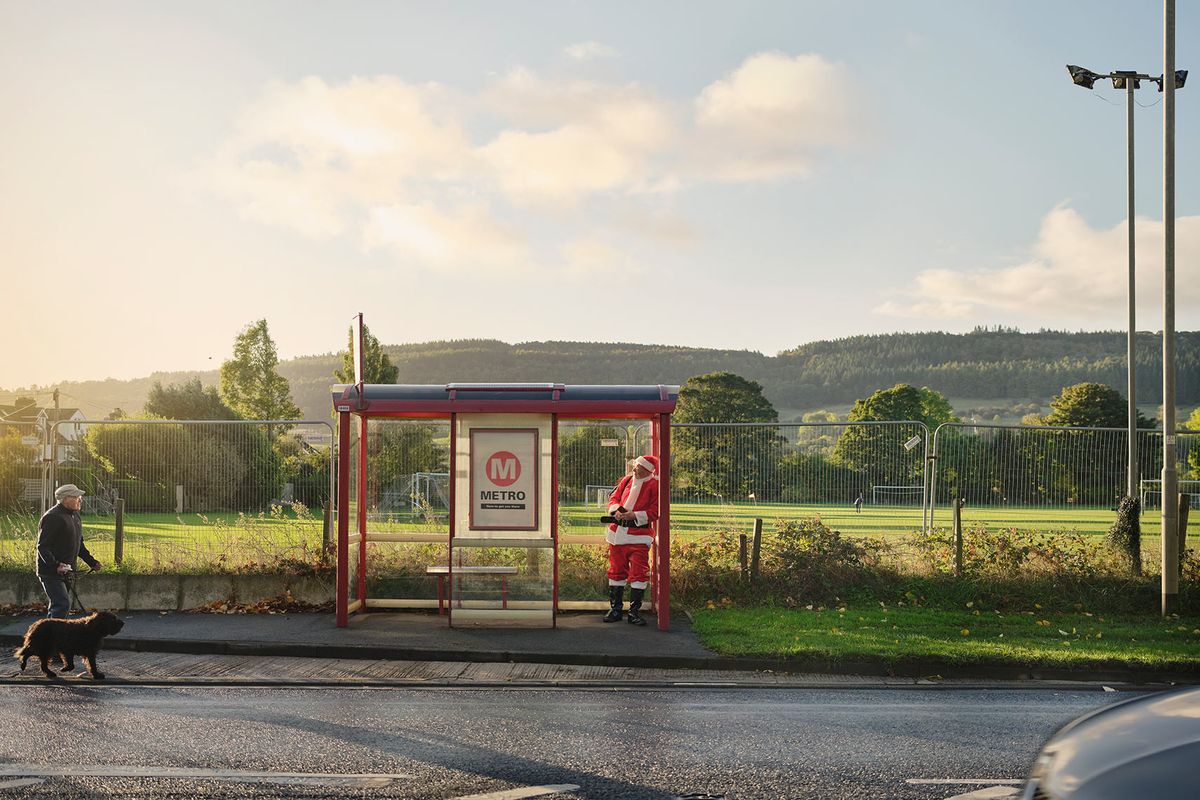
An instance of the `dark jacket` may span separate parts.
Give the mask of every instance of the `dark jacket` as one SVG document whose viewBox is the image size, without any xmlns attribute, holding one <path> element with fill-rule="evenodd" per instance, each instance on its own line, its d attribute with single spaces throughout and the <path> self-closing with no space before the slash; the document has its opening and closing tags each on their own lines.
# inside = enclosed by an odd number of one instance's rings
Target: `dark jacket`
<svg viewBox="0 0 1200 800">
<path fill-rule="evenodd" d="M 56 576 L 58 563 L 64 563 L 74 567 L 77 558 L 82 558 L 91 568 L 96 568 L 98 563 L 89 552 L 83 543 L 82 524 L 79 514 L 68 509 L 61 504 L 57 504 L 46 512 L 39 521 L 37 547 L 37 573 L 41 576 Z"/>
</svg>

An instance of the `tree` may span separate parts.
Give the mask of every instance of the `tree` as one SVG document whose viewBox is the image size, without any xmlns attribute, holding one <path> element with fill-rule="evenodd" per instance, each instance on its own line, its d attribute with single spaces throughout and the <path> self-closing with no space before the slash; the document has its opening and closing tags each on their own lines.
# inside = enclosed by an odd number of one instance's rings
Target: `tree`
<svg viewBox="0 0 1200 800">
<path fill-rule="evenodd" d="M 922 482 L 922 450 L 903 450 L 899 444 L 914 435 L 924 436 L 926 432 L 916 425 L 851 425 L 843 432 L 833 450 L 832 462 L 854 469 L 863 476 L 863 492 L 868 485 L 897 486 L 915 486 Z M 878 390 L 866 398 L 857 400 L 847 416 L 847 422 L 905 422 L 922 423 L 931 432 L 940 424 L 957 421 L 945 396 L 927 387 L 917 388 L 908 384 L 897 384 L 891 388 Z"/>
<path fill-rule="evenodd" d="M 229 406 L 224 403 L 215 387 L 203 387 L 198 377 L 181 384 L 175 384 L 164 387 L 157 380 L 150 391 L 144 409 L 147 414 L 164 419 L 189 420 L 235 420 L 239 417 Z"/>
<path fill-rule="evenodd" d="M 393 384 L 397 381 L 399 369 L 391 361 L 377 338 L 371 333 L 364 323 L 363 328 L 363 381 L 368 384 Z M 348 348 L 342 355 L 342 367 L 334 373 L 336 379 L 345 384 L 353 383 L 355 379 L 353 357 L 354 350 L 353 329 L 350 328 Z"/>
<path fill-rule="evenodd" d="M 678 423 L 778 422 L 778 413 L 762 393 L 762 387 L 759 383 L 728 372 L 715 372 L 689 378 L 681 388 L 677 407 L 673 415 L 673 420 Z"/>
<path fill-rule="evenodd" d="M 233 358 L 223 363 L 220 370 L 220 397 L 234 412 L 247 419 L 298 419 L 301 411 L 292 400 L 288 381 L 277 373 L 278 358 L 276 346 L 269 333 L 266 320 L 262 319 L 249 325 L 240 332 L 235 340 Z"/>
<path fill-rule="evenodd" d="M 1124 428 L 1128 426 L 1128 402 L 1119 392 L 1102 383 L 1085 382 L 1064 388 L 1050 403 L 1052 412 L 1044 418 L 1045 424 L 1055 426 Z M 1142 415 L 1139 410 L 1137 414 L 1137 428 L 1154 428 L 1153 422 Z"/>
<path fill-rule="evenodd" d="M 778 413 L 763 394 L 761 384 L 727 372 L 716 372 L 689 378 L 681 388 L 677 407 L 673 417 L 676 423 L 685 426 L 679 429 L 673 453 L 673 483 L 690 496 L 699 498 L 716 497 L 726 500 L 743 500 L 752 494 L 758 500 L 775 500 L 779 494 L 776 465 L 783 442 L 774 425 L 778 419 Z M 765 423 L 760 427 L 735 427 L 726 425 L 688 428 L 687 423 Z"/>
</svg>

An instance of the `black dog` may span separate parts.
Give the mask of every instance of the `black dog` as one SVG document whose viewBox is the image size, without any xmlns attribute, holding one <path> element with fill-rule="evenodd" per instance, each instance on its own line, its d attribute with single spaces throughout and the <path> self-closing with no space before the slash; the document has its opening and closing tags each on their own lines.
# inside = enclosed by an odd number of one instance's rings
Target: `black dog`
<svg viewBox="0 0 1200 800">
<path fill-rule="evenodd" d="M 23 645 L 15 651 L 15 655 L 20 661 L 20 669 L 24 671 L 28 658 L 33 657 L 39 659 L 43 673 L 48 676 L 56 675 L 49 667 L 49 661 L 57 656 L 61 659 L 63 670 L 74 670 L 74 656 L 81 656 L 93 679 L 102 680 L 106 676 L 96 668 L 96 657 L 104 637 L 117 634 L 125 624 L 112 613 L 101 611 L 79 619 L 41 619 L 32 624 L 25 635 Z"/>
</svg>

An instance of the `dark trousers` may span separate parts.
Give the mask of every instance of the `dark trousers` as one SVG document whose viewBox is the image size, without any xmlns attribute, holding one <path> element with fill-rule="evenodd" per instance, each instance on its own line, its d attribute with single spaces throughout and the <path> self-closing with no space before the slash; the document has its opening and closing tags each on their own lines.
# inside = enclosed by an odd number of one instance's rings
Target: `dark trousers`
<svg viewBox="0 0 1200 800">
<path fill-rule="evenodd" d="M 53 618 L 68 618 L 71 603 L 66 583 L 62 577 L 38 575 L 49 602 L 47 616 Z"/>
</svg>

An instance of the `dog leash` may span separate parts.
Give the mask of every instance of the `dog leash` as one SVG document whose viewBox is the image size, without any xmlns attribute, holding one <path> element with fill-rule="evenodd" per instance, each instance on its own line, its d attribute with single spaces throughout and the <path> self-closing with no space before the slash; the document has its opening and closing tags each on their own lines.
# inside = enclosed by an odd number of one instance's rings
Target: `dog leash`
<svg viewBox="0 0 1200 800">
<path fill-rule="evenodd" d="M 78 596 L 75 585 L 77 576 L 76 571 L 71 571 L 65 578 L 65 582 L 70 592 L 72 603 L 68 610 L 68 614 L 72 614 L 78 609 L 79 613 L 85 615 L 89 613 L 87 608 L 83 605 Z"/>
</svg>

